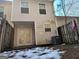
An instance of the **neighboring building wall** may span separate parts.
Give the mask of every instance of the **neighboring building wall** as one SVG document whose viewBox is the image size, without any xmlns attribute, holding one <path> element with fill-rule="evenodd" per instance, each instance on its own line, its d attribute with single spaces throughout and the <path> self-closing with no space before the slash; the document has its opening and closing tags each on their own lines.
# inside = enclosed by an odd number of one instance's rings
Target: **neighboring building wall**
<svg viewBox="0 0 79 59">
<path fill-rule="evenodd" d="M 25 21 L 23 22 L 33 21 L 35 24 L 35 35 L 36 43 L 37 45 L 42 44 L 49 44 L 51 42 L 51 38 L 52 36 L 56 36 L 57 35 L 56 28 L 56 24 L 54 18 L 54 14 L 52 5 L 53 5 L 51 1 L 40 2 L 39 0 L 28 0 L 29 2 L 28 1 L 29 7 L 29 14 L 21 14 L 21 7 L 20 2 L 21 4 L 20 0 L 14 0 L 13 4 L 13 8 L 12 11 L 13 9 L 12 14 L 12 21 L 15 22 L 19 22 L 17 21 L 21 22 Z M 39 12 L 39 3 L 43 3 L 46 4 L 46 15 L 41 15 Z M 45 32 L 45 28 L 47 24 L 49 28 L 50 27 L 51 28 L 51 32 Z"/>
<path fill-rule="evenodd" d="M 12 3 L 10 2 L 6 2 L 4 3 L 0 3 L 0 7 L 3 7 L 4 11 L 4 15 L 6 15 L 6 20 L 13 26 L 12 22 L 11 21 L 11 17 L 12 7 Z"/>
<path fill-rule="evenodd" d="M 57 27 L 61 26 L 65 24 L 66 24 L 65 21 L 65 17 L 55 17 L 57 21 Z M 67 23 L 71 22 L 73 20 L 77 20 L 77 17 L 67 17 Z"/>
</svg>

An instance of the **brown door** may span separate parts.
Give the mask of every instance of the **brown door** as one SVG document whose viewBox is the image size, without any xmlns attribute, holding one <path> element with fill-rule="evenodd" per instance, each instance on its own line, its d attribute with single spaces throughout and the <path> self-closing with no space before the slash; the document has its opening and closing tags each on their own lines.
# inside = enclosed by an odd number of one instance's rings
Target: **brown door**
<svg viewBox="0 0 79 59">
<path fill-rule="evenodd" d="M 21 27 L 17 27 L 17 44 L 18 46 L 31 45 L 33 44 L 32 33 L 32 27 L 27 27 L 19 26 Z"/>
</svg>

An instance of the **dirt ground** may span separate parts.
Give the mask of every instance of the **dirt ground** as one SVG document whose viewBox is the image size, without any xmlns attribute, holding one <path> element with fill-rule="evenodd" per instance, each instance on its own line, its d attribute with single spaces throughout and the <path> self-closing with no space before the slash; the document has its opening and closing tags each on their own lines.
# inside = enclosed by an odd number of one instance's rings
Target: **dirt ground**
<svg viewBox="0 0 79 59">
<path fill-rule="evenodd" d="M 79 59 L 79 45 L 63 45 L 59 46 L 55 46 L 56 49 L 62 49 L 60 50 L 67 51 L 65 52 L 67 53 L 63 54 L 62 59 Z"/>
</svg>

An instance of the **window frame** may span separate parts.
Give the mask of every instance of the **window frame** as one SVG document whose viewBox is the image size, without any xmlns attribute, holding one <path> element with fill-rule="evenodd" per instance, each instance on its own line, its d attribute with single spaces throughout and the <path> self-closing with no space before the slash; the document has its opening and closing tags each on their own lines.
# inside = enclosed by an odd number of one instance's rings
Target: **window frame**
<svg viewBox="0 0 79 59">
<path fill-rule="evenodd" d="M 21 13 L 24 14 L 28 14 L 29 12 L 28 0 L 22 2 L 22 0 L 21 1 Z M 24 6 L 23 8 L 22 3 L 26 5 L 27 6 Z M 25 8 L 26 10 L 27 11 L 24 10 Z M 22 11 L 22 9 L 23 9 L 23 10 Z"/>
<path fill-rule="evenodd" d="M 44 24 L 44 31 L 47 32 L 51 32 L 52 30 L 51 25 L 49 23 L 45 23 L 47 24 Z"/>
<path fill-rule="evenodd" d="M 42 3 L 39 3 L 39 13 L 42 14 L 46 14 L 46 4 Z"/>
</svg>

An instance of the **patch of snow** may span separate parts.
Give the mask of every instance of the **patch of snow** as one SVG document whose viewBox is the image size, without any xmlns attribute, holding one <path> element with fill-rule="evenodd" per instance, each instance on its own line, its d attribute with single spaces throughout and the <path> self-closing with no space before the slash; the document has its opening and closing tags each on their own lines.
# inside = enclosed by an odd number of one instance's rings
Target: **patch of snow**
<svg viewBox="0 0 79 59">
<path fill-rule="evenodd" d="M 16 55 L 17 56 L 23 56 L 24 52 L 25 51 L 19 51 L 21 52 L 17 52 Z"/>
<path fill-rule="evenodd" d="M 9 59 L 61 59 L 61 54 L 65 53 L 65 51 L 60 51 L 60 49 L 54 50 L 50 48 L 46 47 L 39 47 L 30 49 L 26 50 L 28 49 L 24 50 L 19 51 L 21 50 L 17 50 L 17 53 L 16 50 L 10 51 L 6 51 L 2 53 L 0 53 L 0 56 L 8 56 Z"/>
</svg>

